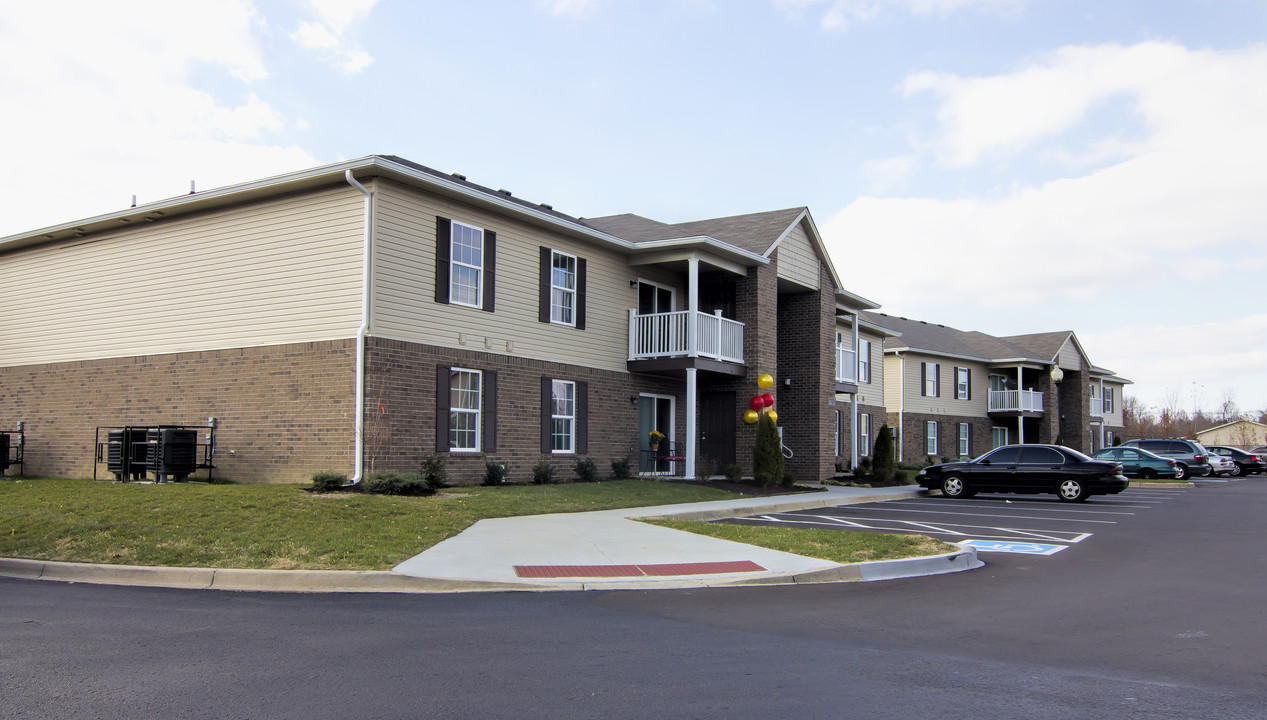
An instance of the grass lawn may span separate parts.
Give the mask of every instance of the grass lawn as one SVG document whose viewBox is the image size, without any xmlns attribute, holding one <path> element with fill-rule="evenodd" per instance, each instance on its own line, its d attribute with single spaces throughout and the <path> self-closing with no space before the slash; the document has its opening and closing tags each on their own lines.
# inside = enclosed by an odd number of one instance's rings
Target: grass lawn
<svg viewBox="0 0 1267 720">
<path fill-rule="evenodd" d="M 238 568 L 385 570 L 470 526 L 479 519 L 520 515 L 597 510 L 726 499 L 738 496 L 711 488 L 683 484 L 634 480 L 533 486 L 457 487 L 431 497 L 396 497 L 348 493 L 314 494 L 302 490 L 306 485 L 242 485 L 95 483 L 90 480 L 0 479 L 0 557 L 118 564 Z"/>
<path fill-rule="evenodd" d="M 869 533 L 821 528 L 795 528 L 760 526 L 671 519 L 646 520 L 657 525 L 781 551 L 842 563 L 850 563 L 926 556 L 956 551 L 957 547 L 920 534 Z"/>
</svg>

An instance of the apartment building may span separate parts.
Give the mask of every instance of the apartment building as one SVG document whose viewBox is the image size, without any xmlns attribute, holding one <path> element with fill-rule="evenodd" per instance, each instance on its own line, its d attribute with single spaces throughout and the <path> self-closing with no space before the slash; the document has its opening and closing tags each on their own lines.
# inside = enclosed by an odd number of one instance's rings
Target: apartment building
<svg viewBox="0 0 1267 720">
<path fill-rule="evenodd" d="M 318 470 L 414 469 L 426 454 L 444 454 L 454 480 L 477 481 L 487 462 L 506 462 L 518 478 L 543 456 L 565 470 L 579 457 L 591 457 L 602 469 L 613 458 L 629 458 L 641 472 L 690 477 L 737 462 L 749 469 L 755 429 L 741 420 L 760 373 L 771 373 L 789 469 L 801 480 L 830 476 L 839 457 L 856 457 L 858 424 L 865 444 L 885 399 L 878 371 L 887 328 L 861 314 L 879 306 L 845 290 L 806 207 L 668 225 L 632 214 L 584 219 L 393 156 L 370 156 L 0 238 L 0 428 L 22 421 L 27 474 L 89 476 L 97 467 L 96 428 L 129 425 L 216 426 L 215 473 L 238 481 L 299 481 Z M 667 437 L 654 451 L 648 438 L 652 429 Z"/>
</svg>

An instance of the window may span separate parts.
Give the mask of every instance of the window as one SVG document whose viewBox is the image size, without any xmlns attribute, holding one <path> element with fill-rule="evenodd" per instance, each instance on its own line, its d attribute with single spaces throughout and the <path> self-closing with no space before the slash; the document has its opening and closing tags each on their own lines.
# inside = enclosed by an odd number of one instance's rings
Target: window
<svg viewBox="0 0 1267 720">
<path fill-rule="evenodd" d="M 1045 447 L 1028 446 L 1024 448 L 1023 462 L 1031 464 L 1056 465 L 1064 464 L 1065 460 L 1064 455 L 1060 452 L 1051 448 Z"/>
<path fill-rule="evenodd" d="M 450 303 L 481 307 L 481 297 L 483 266 L 483 230 L 455 221 L 451 223 L 450 280 Z"/>
<path fill-rule="evenodd" d="M 435 299 L 438 303 L 462 305 L 481 309 L 490 312 L 494 311 L 495 259 L 496 233 L 471 225 L 441 217 L 436 217 L 436 273 Z"/>
<path fill-rule="evenodd" d="M 1008 444 L 1008 429 L 1005 427 L 992 427 L 991 434 L 993 448 L 998 448 Z"/>
<path fill-rule="evenodd" d="M 843 411 L 837 410 L 834 411 L 835 427 L 834 444 L 835 452 L 835 456 L 839 457 L 843 455 L 843 448 L 841 435 Z"/>
<path fill-rule="evenodd" d="M 871 446 L 870 442 L 871 436 L 871 414 L 859 414 L 859 456 L 869 456 L 871 453 Z"/>
<path fill-rule="evenodd" d="M 553 380 L 551 401 L 552 442 L 551 449 L 553 453 L 574 453 L 575 409 L 575 383 L 561 380 Z"/>
<path fill-rule="evenodd" d="M 956 380 L 955 399 L 971 400 L 970 381 L 971 374 L 969 368 L 955 367 Z"/>
<path fill-rule="evenodd" d="M 936 421 L 926 421 L 926 454 L 935 456 L 938 452 L 938 430 Z"/>
<path fill-rule="evenodd" d="M 1105 444 L 1110 447 L 1114 446 L 1116 438 L 1113 431 L 1106 431 L 1105 436 Z"/>
<path fill-rule="evenodd" d="M 1103 411 L 1105 414 L 1114 412 L 1114 388 L 1105 387 L 1103 393 Z"/>
<path fill-rule="evenodd" d="M 480 447 L 481 372 L 477 370 L 470 370 L 451 368 L 449 372 L 449 441 L 448 446 L 451 451 L 478 451 Z"/>
<path fill-rule="evenodd" d="M 858 381 L 862 383 L 871 383 L 871 341 L 859 338 L 858 365 Z"/>
<path fill-rule="evenodd" d="M 937 363 L 921 363 L 922 370 L 923 374 L 922 395 L 930 397 L 940 397 L 940 389 L 939 366 Z"/>
<path fill-rule="evenodd" d="M 575 325 L 576 291 L 576 257 L 552 250 L 551 267 L 551 303 L 550 308 L 551 322 L 571 325 Z"/>
<path fill-rule="evenodd" d="M 971 425 L 968 423 L 959 423 L 958 450 L 959 457 L 970 457 L 970 443 Z"/>
</svg>

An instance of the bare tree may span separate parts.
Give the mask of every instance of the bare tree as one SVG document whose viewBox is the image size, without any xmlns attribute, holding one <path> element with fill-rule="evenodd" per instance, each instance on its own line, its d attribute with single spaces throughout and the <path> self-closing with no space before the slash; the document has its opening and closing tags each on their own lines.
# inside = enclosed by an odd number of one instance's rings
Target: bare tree
<svg viewBox="0 0 1267 720">
<path fill-rule="evenodd" d="M 1171 386 L 1164 390 L 1160 408 L 1158 422 L 1160 434 L 1166 437 L 1171 437 L 1175 436 L 1183 415 L 1181 403 L 1181 392 L 1179 386 Z"/>
<path fill-rule="evenodd" d="M 1125 395 L 1122 405 L 1125 438 L 1141 438 L 1148 437 L 1153 434 L 1156 423 L 1149 408 L 1141 403 L 1137 397 L 1130 395 Z"/>
<path fill-rule="evenodd" d="M 1236 395 L 1235 387 L 1225 387 L 1222 392 L 1222 400 L 1219 410 L 1219 414 L 1221 423 L 1229 423 L 1238 419 L 1241 415 L 1235 399 Z"/>
</svg>

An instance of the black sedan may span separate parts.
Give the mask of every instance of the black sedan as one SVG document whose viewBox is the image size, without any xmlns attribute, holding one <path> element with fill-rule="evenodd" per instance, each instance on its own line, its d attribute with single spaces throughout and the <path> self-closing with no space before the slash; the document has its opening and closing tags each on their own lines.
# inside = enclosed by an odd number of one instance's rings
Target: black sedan
<svg viewBox="0 0 1267 720">
<path fill-rule="evenodd" d="M 1062 501 L 1075 502 L 1084 500 L 1091 495 L 1120 493 L 1130 482 L 1123 476 L 1121 463 L 1096 460 L 1074 449 L 1057 445 L 1037 445 L 1025 444 L 1000 447 L 973 460 L 936 465 L 925 468 L 918 473 L 917 482 L 922 488 L 941 490 L 943 496 L 950 498 L 971 497 L 978 492 L 1055 493 Z"/>
<path fill-rule="evenodd" d="M 1223 456 L 1233 461 L 1236 469 L 1231 473 L 1235 475 L 1244 475 L 1267 472 L 1267 464 L 1262 455 L 1245 451 L 1234 447 L 1213 445 L 1215 446 L 1205 446 L 1210 453 Z"/>
</svg>

